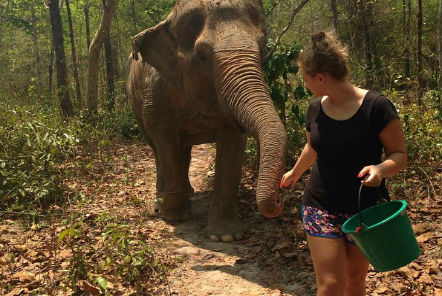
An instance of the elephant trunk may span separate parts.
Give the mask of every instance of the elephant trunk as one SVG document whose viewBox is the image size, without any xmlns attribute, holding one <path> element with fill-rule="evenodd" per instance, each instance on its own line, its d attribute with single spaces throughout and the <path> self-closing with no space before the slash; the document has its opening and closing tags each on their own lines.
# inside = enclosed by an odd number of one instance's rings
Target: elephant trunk
<svg viewBox="0 0 442 296">
<path fill-rule="evenodd" d="M 263 78 L 259 51 L 247 48 L 230 51 L 222 51 L 215 52 L 215 80 L 219 103 L 228 114 L 232 114 L 237 123 L 254 136 L 259 141 L 260 153 L 259 173 L 256 194 L 256 198 L 259 210 L 264 216 L 271 217 L 277 216 L 281 213 L 283 205 L 282 201 L 279 197 L 279 184 L 285 168 L 285 157 L 287 142 L 285 129 L 274 107 L 266 85 Z"/>
</svg>

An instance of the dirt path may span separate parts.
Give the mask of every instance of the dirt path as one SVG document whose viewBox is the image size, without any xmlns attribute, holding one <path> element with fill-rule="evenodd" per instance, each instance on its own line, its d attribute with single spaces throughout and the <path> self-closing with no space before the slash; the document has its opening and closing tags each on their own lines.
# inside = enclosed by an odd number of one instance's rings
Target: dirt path
<svg viewBox="0 0 442 296">
<path fill-rule="evenodd" d="M 174 232 L 177 238 L 173 241 L 171 251 L 183 259 L 183 263 L 171 275 L 169 279 L 173 295 L 197 295 L 308 295 L 313 281 L 310 264 L 306 264 L 304 268 L 298 268 L 298 276 L 296 271 L 280 265 L 276 251 L 292 247 L 288 241 L 282 241 L 283 232 L 275 230 L 272 221 L 261 217 L 258 213 L 246 216 L 246 222 L 250 227 L 249 237 L 242 241 L 230 243 L 212 242 L 201 234 L 206 222 L 208 205 L 210 198 L 210 187 L 206 182 L 202 182 L 212 175 L 211 167 L 214 155 L 213 150 L 207 145 L 195 146 L 192 152 L 192 161 L 190 171 L 190 180 L 196 193 L 192 199 L 192 207 L 193 216 L 192 220 L 181 224 L 175 227 Z M 242 212 L 247 211 L 244 205 L 255 202 L 247 197 L 247 192 L 241 191 L 240 202 L 243 206 Z M 299 276 L 302 280 L 296 285 L 292 280 Z M 296 257 L 294 253 L 287 257 Z M 249 209 L 255 206 L 249 204 Z M 269 237 L 265 240 L 258 239 Z M 276 245 L 276 249 L 272 250 Z"/>
<path fill-rule="evenodd" d="M 155 165 L 152 153 L 146 145 L 121 143 L 100 152 L 100 159 L 93 158 L 87 153 L 80 154 L 67 165 L 69 172 L 66 182 L 70 189 L 71 195 L 64 206 L 53 206 L 51 215 L 24 216 L 4 215 L 0 223 L 0 295 L 73 295 L 73 276 L 82 295 L 99 295 L 97 280 L 100 275 L 109 281 L 107 295 L 171 295 L 177 296 L 236 295 L 315 295 L 314 274 L 297 208 L 302 192 L 302 183 L 295 189 L 283 193 L 285 208 L 282 216 L 268 220 L 259 213 L 254 199 L 255 177 L 251 171 L 244 169 L 238 195 L 240 218 L 249 226 L 244 240 L 230 243 L 210 242 L 202 233 L 207 221 L 207 213 L 212 193 L 214 149 L 209 145 L 195 146 L 192 153 L 192 161 L 189 175 L 195 191 L 192 201 L 192 218 L 185 223 L 168 224 L 154 212 L 155 192 Z M 410 200 L 410 214 L 423 254 L 412 264 L 395 271 L 380 273 L 370 270 L 367 283 L 367 295 L 391 295 L 424 296 L 442 295 L 440 278 L 442 263 L 440 249 L 442 244 L 440 218 L 440 171 L 428 180 L 406 180 L 414 186 L 404 187 L 402 195 L 417 196 Z M 137 282 L 145 286 L 143 294 L 136 291 L 134 285 L 122 279 L 128 271 L 120 271 L 103 266 L 107 256 L 119 256 L 118 250 L 109 250 L 109 244 L 103 244 L 103 234 L 116 225 L 129 227 L 125 238 L 131 238 L 140 233 L 154 250 L 160 263 L 169 267 L 167 278 L 144 277 Z M 59 242 L 59 234 L 73 225 L 78 225 L 79 235 L 75 239 Z M 119 258 L 115 257 L 113 262 L 121 262 Z M 80 255 L 81 260 L 73 255 Z"/>
</svg>

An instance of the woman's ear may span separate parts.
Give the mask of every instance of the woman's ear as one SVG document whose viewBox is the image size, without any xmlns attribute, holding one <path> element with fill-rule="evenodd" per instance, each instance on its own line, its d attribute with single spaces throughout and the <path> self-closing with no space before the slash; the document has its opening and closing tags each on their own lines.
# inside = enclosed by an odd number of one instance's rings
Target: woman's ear
<svg viewBox="0 0 442 296">
<path fill-rule="evenodd" d="M 181 74 L 178 69 L 177 46 L 175 41 L 169 29 L 169 21 L 165 20 L 154 26 L 143 31 L 132 38 L 132 57 L 137 61 L 139 57 L 138 54 L 140 54 L 142 58 L 142 62 L 146 62 L 151 65 L 164 77 L 171 82 L 177 87 L 181 85 Z"/>
<path fill-rule="evenodd" d="M 323 81 L 325 77 L 324 74 L 320 73 L 319 72 L 316 76 L 320 82 L 324 82 Z"/>
</svg>

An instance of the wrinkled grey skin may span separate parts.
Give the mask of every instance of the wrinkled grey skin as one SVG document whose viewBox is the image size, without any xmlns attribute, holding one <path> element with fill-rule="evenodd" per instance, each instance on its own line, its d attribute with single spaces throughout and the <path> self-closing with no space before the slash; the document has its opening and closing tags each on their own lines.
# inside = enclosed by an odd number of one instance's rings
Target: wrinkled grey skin
<svg viewBox="0 0 442 296">
<path fill-rule="evenodd" d="M 202 1 L 180 0 L 165 21 L 136 35 L 133 39 L 133 52 L 127 84 L 128 94 L 140 128 L 155 154 L 157 174 L 157 196 L 163 197 L 159 206 L 161 214 L 168 220 L 175 221 L 187 219 L 190 215 L 190 197 L 193 192 L 188 176 L 192 145 L 216 142 L 215 180 L 214 197 L 209 211 L 207 233 L 213 239 L 230 240 L 234 238 L 239 239 L 242 228 L 237 218 L 237 190 L 239 183 L 247 133 L 251 134 L 259 141 L 260 153 L 259 174 L 256 193 L 256 199 L 260 212 L 267 217 L 275 217 L 282 212 L 282 202 L 279 198 L 279 183 L 283 173 L 287 139 L 284 127 L 273 105 L 263 78 L 261 63 L 265 41 L 265 21 L 261 1 L 234 0 Z"/>
</svg>

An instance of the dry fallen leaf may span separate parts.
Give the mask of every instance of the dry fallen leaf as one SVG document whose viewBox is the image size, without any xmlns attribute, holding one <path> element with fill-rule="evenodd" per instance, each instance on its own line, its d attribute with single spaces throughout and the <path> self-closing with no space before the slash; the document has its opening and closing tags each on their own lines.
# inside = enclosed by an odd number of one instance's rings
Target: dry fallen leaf
<svg viewBox="0 0 442 296">
<path fill-rule="evenodd" d="M 291 252 L 281 254 L 286 258 L 292 258 L 296 256 L 297 256 L 298 253 L 295 251 Z"/>
<path fill-rule="evenodd" d="M 13 274 L 11 278 L 16 279 L 17 279 L 22 282 L 29 282 L 35 280 L 35 274 L 27 271 L 20 271 L 22 272 L 18 272 L 14 274 Z"/>
<path fill-rule="evenodd" d="M 375 291 L 380 294 L 387 292 L 389 290 L 386 286 L 382 285 L 383 286 L 379 286 Z"/>
<path fill-rule="evenodd" d="M 5 295 L 6 296 L 14 296 L 19 295 L 23 292 L 29 290 L 25 288 L 16 288 L 12 290 L 12 291 Z"/>
<path fill-rule="evenodd" d="M 425 233 L 421 235 L 420 235 L 416 238 L 418 243 L 422 243 L 426 242 L 434 237 L 435 237 L 434 233 L 430 232 L 426 232 L 428 233 Z"/>
<path fill-rule="evenodd" d="M 289 242 L 283 242 L 281 243 L 280 243 L 276 245 L 272 248 L 272 251 L 279 250 L 284 248 L 292 246 L 291 245 L 291 243 Z"/>
<path fill-rule="evenodd" d="M 96 287 L 91 284 L 86 280 L 81 280 L 80 282 L 79 280 L 78 286 L 83 290 L 92 294 L 93 295 L 100 295 L 100 290 Z"/>
<path fill-rule="evenodd" d="M 412 226 L 412 227 L 415 234 L 416 235 L 420 235 L 420 234 L 425 232 L 428 228 L 428 223 L 419 223 Z"/>
<path fill-rule="evenodd" d="M 433 284 L 434 282 L 431 276 L 427 274 L 423 274 L 418 280 L 420 282 L 426 284 Z"/>
</svg>

